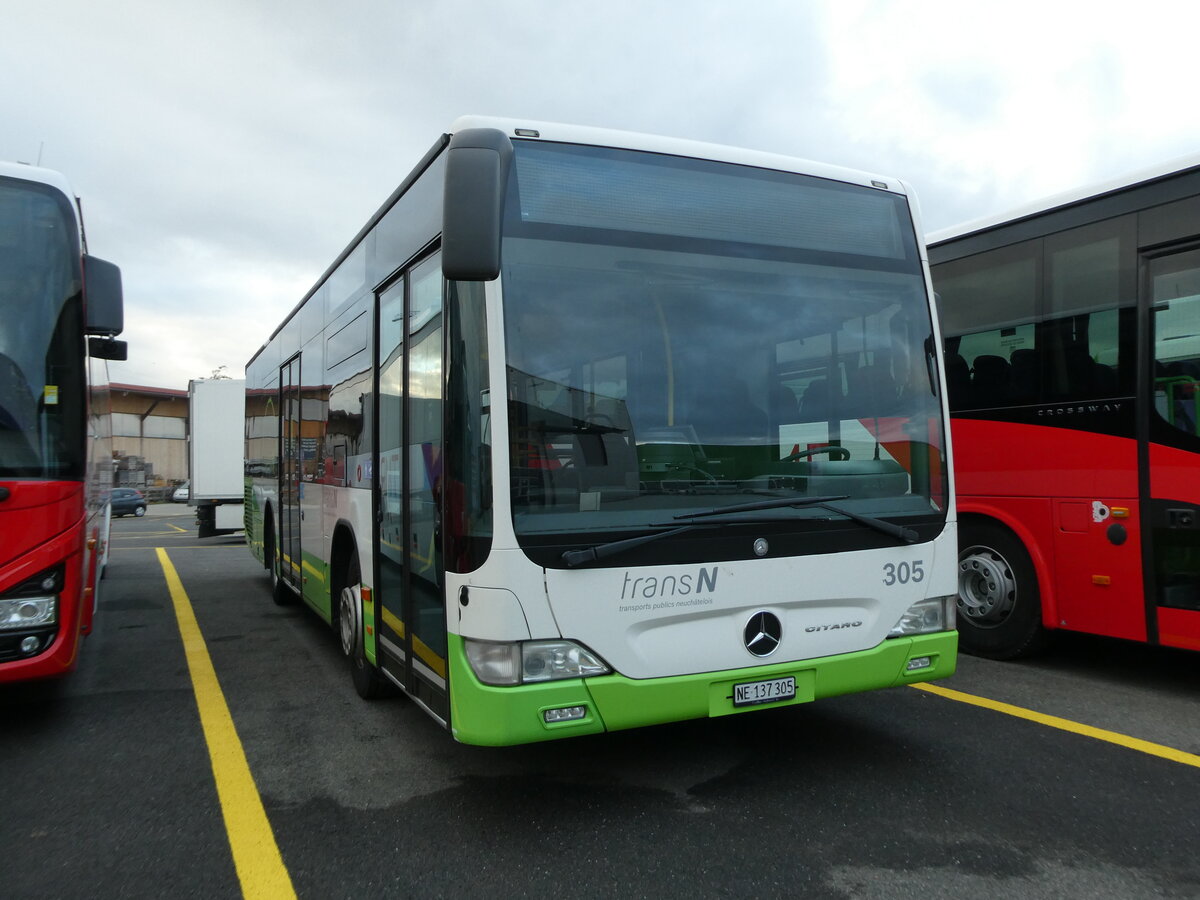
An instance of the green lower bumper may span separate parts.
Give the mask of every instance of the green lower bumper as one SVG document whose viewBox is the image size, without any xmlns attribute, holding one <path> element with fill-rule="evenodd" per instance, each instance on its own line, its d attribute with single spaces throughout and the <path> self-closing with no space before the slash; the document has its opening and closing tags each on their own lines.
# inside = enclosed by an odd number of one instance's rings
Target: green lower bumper
<svg viewBox="0 0 1200 900">
<path fill-rule="evenodd" d="M 825 658 L 690 675 L 637 680 L 619 674 L 515 687 L 493 687 L 481 684 L 469 668 L 460 636 L 450 634 L 451 722 L 455 738 L 464 743 L 491 746 L 510 745 L 800 704 L 821 698 L 938 679 L 953 675 L 956 666 L 957 632 L 941 632 L 935 634 L 888 640 L 872 649 Z M 790 676 L 796 679 L 796 698 L 735 709 L 732 702 L 733 684 Z M 546 724 L 543 714 L 546 710 L 577 706 L 587 708 L 582 719 Z M 908 662 L 928 658 L 929 664 L 910 671 Z"/>
</svg>

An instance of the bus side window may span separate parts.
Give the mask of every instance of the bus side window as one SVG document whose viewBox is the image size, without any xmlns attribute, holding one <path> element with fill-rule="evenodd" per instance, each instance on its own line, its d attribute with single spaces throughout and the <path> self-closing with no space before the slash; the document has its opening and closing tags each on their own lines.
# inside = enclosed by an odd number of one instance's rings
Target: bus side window
<svg viewBox="0 0 1200 900">
<path fill-rule="evenodd" d="M 1060 232 L 1045 239 L 1046 290 L 1040 335 L 1046 354 L 1047 401 L 1070 401 L 1132 395 L 1134 389 L 1136 315 L 1132 304 L 1136 293 L 1136 267 L 1132 250 L 1136 245 L 1134 217 L 1126 216 Z"/>
</svg>

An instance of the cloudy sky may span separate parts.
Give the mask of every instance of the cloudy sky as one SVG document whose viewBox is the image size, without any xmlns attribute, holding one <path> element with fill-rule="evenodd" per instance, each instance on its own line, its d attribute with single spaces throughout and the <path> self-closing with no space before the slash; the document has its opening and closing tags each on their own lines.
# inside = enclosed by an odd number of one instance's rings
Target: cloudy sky
<svg viewBox="0 0 1200 900">
<path fill-rule="evenodd" d="M 738 145 L 904 177 L 918 191 L 927 232 L 1200 151 L 1200 122 L 1193 99 L 1200 8 L 1185 3 L 944 0 L 609 0 L 597 4 L 568 0 L 146 0 L 0 1 L 0 159 L 35 162 L 64 172 L 82 197 L 91 251 L 123 268 L 130 360 L 111 367 L 114 381 L 179 389 L 219 368 L 240 378 L 244 364 L 450 122 L 466 113 L 588 124 Z"/>
</svg>

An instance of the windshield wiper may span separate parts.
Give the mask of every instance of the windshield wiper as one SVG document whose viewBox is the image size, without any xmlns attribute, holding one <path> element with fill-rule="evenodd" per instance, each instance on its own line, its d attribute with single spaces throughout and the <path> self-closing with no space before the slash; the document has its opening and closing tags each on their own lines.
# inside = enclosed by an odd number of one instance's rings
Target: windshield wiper
<svg viewBox="0 0 1200 900">
<path fill-rule="evenodd" d="M 560 558 L 569 567 L 576 567 L 584 563 L 602 559 L 657 540 L 690 531 L 703 526 L 699 525 L 683 525 L 672 529 L 632 538 L 604 543 L 579 550 L 565 551 Z"/>
<path fill-rule="evenodd" d="M 919 541 L 919 535 L 915 530 L 873 517 L 859 514 L 836 505 L 832 501 L 848 499 L 848 494 L 837 496 L 801 498 L 783 498 L 766 500 L 685 514 L 675 516 L 674 520 L 685 520 L 716 517 L 739 512 L 791 507 L 817 506 L 831 511 L 837 514 L 910 544 Z"/>
<path fill-rule="evenodd" d="M 678 515 L 672 518 L 679 520 L 701 519 L 700 521 L 637 537 L 604 543 L 578 550 L 565 551 L 560 558 L 569 568 L 612 556 L 645 544 L 700 528 L 729 524 L 774 524 L 794 522 L 794 518 L 781 516 L 767 517 L 755 517 L 736 515 L 740 513 L 792 507 L 819 506 L 907 543 L 916 543 L 921 538 L 915 530 L 873 517 L 861 515 L 834 505 L 831 501 L 847 499 L 848 495 L 823 497 L 771 499 Z M 654 523 L 651 527 L 667 527 Z"/>
<path fill-rule="evenodd" d="M 776 496 L 771 499 L 763 500 L 708 509 L 674 516 L 675 520 L 717 516 L 746 511 L 757 511 L 769 509 L 789 507 L 799 507 L 813 505 L 822 505 L 834 501 L 848 499 L 849 495 L 783 498 Z"/>
<path fill-rule="evenodd" d="M 608 542 L 578 550 L 565 551 L 560 558 L 569 567 L 576 567 L 583 563 L 599 560 L 651 542 L 701 528 L 711 528 L 727 524 L 773 524 L 795 521 L 790 517 L 781 516 L 767 517 L 754 517 L 732 516 L 727 519 L 711 518 L 701 522 L 680 525 L 673 527 L 660 523 L 651 523 L 649 527 L 669 529 L 632 538 Z"/>
</svg>

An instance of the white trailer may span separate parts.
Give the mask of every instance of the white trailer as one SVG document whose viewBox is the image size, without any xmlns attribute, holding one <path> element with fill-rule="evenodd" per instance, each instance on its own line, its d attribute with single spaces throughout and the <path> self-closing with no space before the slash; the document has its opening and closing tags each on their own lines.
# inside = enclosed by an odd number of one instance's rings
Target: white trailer
<svg viewBox="0 0 1200 900">
<path fill-rule="evenodd" d="M 245 381 L 232 379 L 197 379 L 189 382 L 189 505 L 195 507 L 200 538 L 243 530 L 244 477 Z"/>
</svg>

